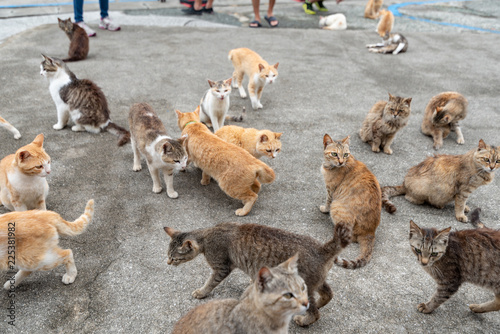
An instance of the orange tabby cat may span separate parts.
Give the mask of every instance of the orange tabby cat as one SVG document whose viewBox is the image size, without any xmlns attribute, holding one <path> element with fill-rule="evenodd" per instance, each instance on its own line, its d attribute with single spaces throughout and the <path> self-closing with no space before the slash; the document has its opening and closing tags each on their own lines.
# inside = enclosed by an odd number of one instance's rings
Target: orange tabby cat
<svg viewBox="0 0 500 334">
<path fill-rule="evenodd" d="M 277 71 L 279 63 L 271 66 L 259 55 L 255 52 L 247 48 L 241 48 L 237 49 L 234 49 L 229 52 L 228 59 L 231 60 L 235 69 L 232 80 L 232 84 L 234 88 L 238 88 L 241 97 L 246 98 L 246 94 L 244 89 L 242 86 L 242 82 L 245 75 L 249 76 L 248 91 L 251 101 L 252 107 L 254 110 L 263 108 L 263 107 L 260 101 L 264 87 L 268 84 L 272 84 L 278 77 L 278 71 Z"/>
<path fill-rule="evenodd" d="M 39 134 L 32 143 L 22 147 L 14 154 L 9 155 L 0 161 L 0 204 L 2 204 L 8 209 L 12 211 L 23 211 L 35 209 L 46 210 L 46 198 L 48 194 L 49 187 L 45 177 L 51 172 L 50 157 L 43 148 L 43 142 L 44 138 L 43 134 Z"/>
<path fill-rule="evenodd" d="M 364 17 L 366 18 L 375 19 L 379 17 L 380 13 L 380 9 L 383 3 L 383 0 L 369 0 L 366 5 L 364 13 Z"/>
<path fill-rule="evenodd" d="M 7 121 L 1 117 L 0 118 L 0 127 L 7 129 L 9 131 L 13 134 L 15 139 L 20 139 L 21 137 L 21 135 L 19 131 Z"/>
<path fill-rule="evenodd" d="M 376 30 L 380 36 L 381 37 L 388 36 L 392 30 L 394 25 L 394 16 L 392 12 L 384 9 L 380 11 L 380 19 Z"/>
<path fill-rule="evenodd" d="M 216 131 L 215 134 L 222 139 L 227 142 L 243 148 L 256 158 L 259 158 L 265 155 L 274 159 L 281 150 L 281 143 L 280 138 L 283 133 L 276 133 L 269 130 L 259 130 L 252 128 L 243 128 L 238 126 L 231 125 L 225 126 Z"/>
<path fill-rule="evenodd" d="M 201 185 L 209 185 L 211 176 L 218 182 L 219 186 L 226 194 L 243 202 L 244 207 L 234 211 L 237 216 L 244 216 L 248 214 L 257 199 L 261 186 L 260 182 L 267 183 L 273 182 L 275 178 L 275 173 L 271 168 L 261 161 L 255 158 L 243 149 L 232 144 L 227 143 L 215 135 L 201 122 L 199 117 L 200 107 L 198 106 L 195 112 L 187 113 L 182 113 L 176 110 L 178 118 L 178 126 L 182 131 L 182 135 L 188 134 L 187 149 L 189 160 L 202 170 L 202 176 Z"/>
<path fill-rule="evenodd" d="M 34 271 L 44 271 L 53 269 L 62 264 L 66 265 L 66 273 L 61 280 L 65 284 L 73 283 L 77 275 L 77 271 L 71 249 L 62 249 L 58 247 L 59 235 L 72 236 L 81 234 L 93 218 L 94 208 L 94 200 L 89 200 L 86 206 L 84 214 L 73 222 L 66 221 L 57 212 L 33 210 L 22 212 L 14 212 L 0 215 L 0 270 L 9 270 L 20 269 L 17 274 L 4 284 L 4 289 L 9 290 L 17 286 Z"/>
</svg>

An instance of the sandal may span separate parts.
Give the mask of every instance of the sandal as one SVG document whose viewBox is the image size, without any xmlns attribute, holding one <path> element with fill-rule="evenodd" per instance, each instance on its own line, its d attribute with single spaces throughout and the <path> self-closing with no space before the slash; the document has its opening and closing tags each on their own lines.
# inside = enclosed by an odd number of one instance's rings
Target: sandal
<svg viewBox="0 0 500 334">
<path fill-rule="evenodd" d="M 259 21 L 255 20 L 249 23 L 249 25 L 250 28 L 261 28 L 262 26 L 262 25 Z"/>
<path fill-rule="evenodd" d="M 279 23 L 279 22 L 276 17 L 272 16 L 269 17 L 267 16 L 264 17 L 265 19 L 268 23 L 271 28 L 273 28 L 278 27 Z M 271 22 L 278 22 L 274 25 L 272 25 Z"/>
</svg>

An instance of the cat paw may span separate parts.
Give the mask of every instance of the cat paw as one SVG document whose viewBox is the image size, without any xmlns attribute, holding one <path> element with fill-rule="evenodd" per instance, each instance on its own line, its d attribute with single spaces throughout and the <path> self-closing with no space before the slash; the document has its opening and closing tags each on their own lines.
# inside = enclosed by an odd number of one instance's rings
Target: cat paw
<svg viewBox="0 0 500 334">
<path fill-rule="evenodd" d="M 246 92 L 243 90 L 238 91 L 240 92 L 240 97 L 242 98 L 246 98 L 247 96 Z"/>
<path fill-rule="evenodd" d="M 21 135 L 18 131 L 14 136 L 15 139 L 20 139 L 21 137 Z"/>
<path fill-rule="evenodd" d="M 326 214 L 329 213 L 329 209 L 325 206 L 327 205 L 321 205 L 319 208 L 321 212 Z"/>
<path fill-rule="evenodd" d="M 193 290 L 192 295 L 193 297 L 198 299 L 202 299 L 207 297 L 208 293 L 204 293 L 199 289 L 198 289 L 194 291 Z"/>
<path fill-rule="evenodd" d="M 53 129 L 58 130 L 60 130 L 64 128 L 64 125 L 62 125 L 58 123 L 53 125 Z"/>
<path fill-rule="evenodd" d="M 3 286 L 4 289 L 6 290 L 10 290 L 11 288 L 11 282 L 9 279 Z"/>
<path fill-rule="evenodd" d="M 439 150 L 442 146 L 442 144 L 441 144 L 437 143 L 439 144 L 434 144 L 433 146 L 434 150 Z"/>
<path fill-rule="evenodd" d="M 136 171 L 140 171 L 142 170 L 142 166 L 140 165 L 136 166 L 138 165 L 134 165 L 133 167 L 133 171 L 138 172 Z"/>
<path fill-rule="evenodd" d="M 318 319 L 316 319 L 308 314 L 306 315 L 297 315 L 293 317 L 293 319 L 298 326 L 304 327 L 309 325 L 315 322 Z"/>
<path fill-rule="evenodd" d="M 173 199 L 178 198 L 178 193 L 175 191 L 171 191 L 173 192 L 167 192 L 168 197 L 173 198 Z"/>
<path fill-rule="evenodd" d="M 160 185 L 159 187 L 153 186 L 153 189 L 152 189 L 154 193 L 160 193 L 162 191 L 162 187 Z"/>
<path fill-rule="evenodd" d="M 372 151 L 376 153 L 379 153 L 380 152 L 380 148 L 378 147 L 372 147 Z"/>
<path fill-rule="evenodd" d="M 426 303 L 422 303 L 418 305 L 417 308 L 418 311 L 425 314 L 431 313 L 433 310 L 429 308 L 428 308 Z"/>
<path fill-rule="evenodd" d="M 205 186 L 210 184 L 210 177 L 208 180 L 202 179 L 200 182 L 201 184 Z"/>
<path fill-rule="evenodd" d="M 383 152 L 389 155 L 392 155 L 393 153 L 392 149 L 390 148 L 384 148 Z"/>
<path fill-rule="evenodd" d="M 245 216 L 250 212 L 246 210 L 243 208 L 239 208 L 241 209 L 237 209 L 235 212 L 236 215 L 239 216 Z"/>
<path fill-rule="evenodd" d="M 469 307 L 472 312 L 477 313 L 483 313 L 485 312 L 483 308 L 482 308 L 480 304 L 470 304 Z"/>
<path fill-rule="evenodd" d="M 71 127 L 72 131 L 77 132 L 81 132 L 85 131 L 85 128 L 83 126 L 79 125 L 75 125 Z"/>
<path fill-rule="evenodd" d="M 457 141 L 458 144 L 463 145 L 465 143 L 464 138 L 458 138 Z"/>
<path fill-rule="evenodd" d="M 71 275 L 65 274 L 64 275 L 62 279 L 62 282 L 65 284 L 70 284 L 74 282 L 76 278 L 76 273 L 75 275 Z"/>
<path fill-rule="evenodd" d="M 463 223 L 467 223 L 468 222 L 468 218 L 463 214 L 461 215 L 456 215 L 456 219 L 461 222 Z"/>
<path fill-rule="evenodd" d="M 464 208 L 464 213 L 466 213 L 470 212 L 470 206 L 469 208 L 466 204 Z"/>
</svg>

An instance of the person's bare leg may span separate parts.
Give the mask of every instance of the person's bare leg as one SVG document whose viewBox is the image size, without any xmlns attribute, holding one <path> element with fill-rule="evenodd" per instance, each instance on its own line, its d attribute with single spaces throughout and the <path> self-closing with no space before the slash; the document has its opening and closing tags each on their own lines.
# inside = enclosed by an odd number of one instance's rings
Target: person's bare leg
<svg viewBox="0 0 500 334">
<path fill-rule="evenodd" d="M 202 8 L 202 0 L 194 0 L 193 8 L 196 10 L 201 10 Z"/>
<path fill-rule="evenodd" d="M 205 6 L 206 10 L 207 9 L 213 8 L 213 1 L 215 0 L 208 0 Z M 201 1 L 200 2 L 201 4 Z"/>
<path fill-rule="evenodd" d="M 267 16 L 268 18 L 273 16 L 273 11 L 276 0 L 269 0 L 269 6 L 267 12 Z M 270 22 L 275 22 L 275 24 L 269 24 L 273 26 L 273 27 L 278 25 L 280 23 L 277 20 L 276 21 L 272 21 Z"/>
<path fill-rule="evenodd" d="M 252 0 L 252 4 L 254 13 L 254 19 L 259 22 L 261 22 L 261 19 L 259 11 L 260 5 L 260 0 Z M 273 0 L 272 0 L 273 2 L 275 1 Z"/>
</svg>

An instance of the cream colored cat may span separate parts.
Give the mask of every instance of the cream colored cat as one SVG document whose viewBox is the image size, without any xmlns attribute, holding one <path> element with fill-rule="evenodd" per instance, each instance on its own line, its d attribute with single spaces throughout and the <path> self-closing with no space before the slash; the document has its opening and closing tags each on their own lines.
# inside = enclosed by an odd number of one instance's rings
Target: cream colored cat
<svg viewBox="0 0 500 334">
<path fill-rule="evenodd" d="M 22 147 L 14 154 L 9 155 L 0 161 L 0 203 L 4 205 L 8 210 L 14 211 L 23 211 L 35 209 L 46 210 L 46 198 L 48 194 L 49 188 L 46 177 L 51 171 L 50 157 L 43 148 L 43 142 L 44 138 L 43 134 L 39 134 L 32 143 Z"/>
<path fill-rule="evenodd" d="M 259 130 L 252 128 L 244 128 L 237 126 L 229 125 L 231 126 L 225 126 L 214 133 L 216 135 L 227 142 L 243 148 L 252 155 L 257 158 L 264 156 L 274 159 L 281 150 L 281 142 L 280 140 L 282 133 L 278 133 L 267 130 Z"/>
<path fill-rule="evenodd" d="M 380 9 L 383 3 L 383 0 L 369 0 L 366 5 L 365 7 L 364 16 L 366 18 L 375 19 L 379 17 L 380 13 Z"/>
<path fill-rule="evenodd" d="M 255 110 L 263 108 L 260 100 L 262 95 L 263 89 L 267 84 L 271 84 L 278 78 L 278 71 L 277 71 L 279 63 L 271 66 L 259 55 L 255 52 L 247 48 L 241 48 L 237 49 L 234 49 L 229 52 L 228 59 L 231 60 L 235 69 L 232 80 L 233 87 L 238 89 L 241 97 L 246 98 L 246 94 L 244 89 L 242 86 L 242 82 L 245 75 L 249 76 L 248 91 L 253 109 Z"/>
<path fill-rule="evenodd" d="M 15 139 L 20 139 L 21 137 L 21 135 L 19 131 L 7 121 L 4 118 L 0 117 L 0 127 L 4 128 L 11 132 L 14 136 Z"/>
<path fill-rule="evenodd" d="M 389 36 L 393 28 L 394 24 L 394 16 L 392 12 L 384 9 L 380 11 L 380 19 L 376 30 L 378 33 L 380 37 L 384 38 L 384 36 Z"/>
</svg>

